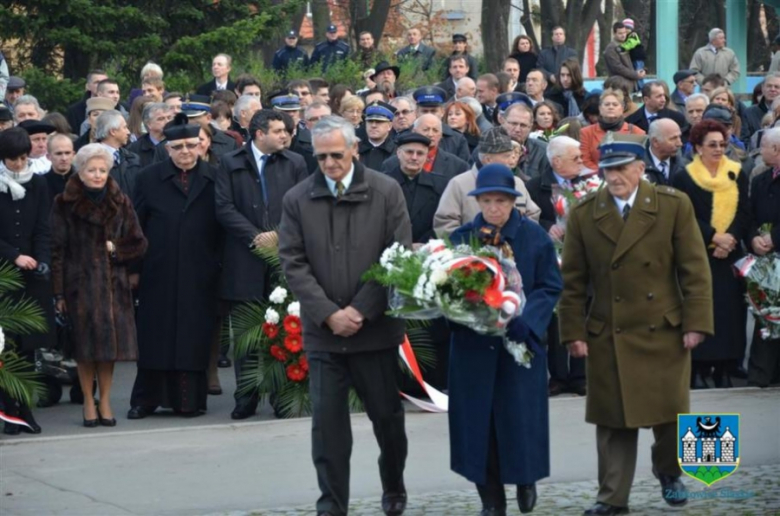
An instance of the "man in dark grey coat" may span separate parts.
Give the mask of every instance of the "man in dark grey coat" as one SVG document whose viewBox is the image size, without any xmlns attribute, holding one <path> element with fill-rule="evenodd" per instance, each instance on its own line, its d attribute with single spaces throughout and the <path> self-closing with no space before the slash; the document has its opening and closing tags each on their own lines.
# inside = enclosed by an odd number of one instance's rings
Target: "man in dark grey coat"
<svg viewBox="0 0 780 516">
<path fill-rule="evenodd" d="M 280 259 L 290 287 L 301 304 L 304 344 L 310 368 L 310 392 L 313 412 L 312 427 L 312 453 L 321 494 L 316 506 L 319 515 L 343 516 L 347 514 L 349 499 L 349 465 L 352 446 L 348 398 L 350 387 L 354 387 L 363 402 L 374 429 L 380 449 L 379 464 L 383 490 L 382 509 L 385 514 L 400 515 L 406 508 L 406 493 L 403 478 L 407 449 L 403 411 L 396 380 L 398 363 L 397 348 L 404 338 L 404 321 L 387 317 L 387 290 L 375 283 L 362 281 L 363 275 L 380 257 L 384 250 L 395 242 L 410 247 L 412 242 L 411 225 L 401 187 L 394 179 L 366 168 L 357 161 L 357 141 L 353 126 L 340 117 L 328 116 L 320 120 L 312 129 L 314 152 L 320 164 L 319 170 L 289 191 L 284 199 L 279 238 Z"/>
<path fill-rule="evenodd" d="M 276 110 L 264 109 L 254 114 L 248 127 L 253 139 L 239 150 L 223 156 L 215 187 L 217 219 L 226 231 L 220 291 L 220 298 L 230 304 L 265 300 L 273 286 L 270 280 L 270 271 L 265 262 L 253 254 L 254 247 L 275 244 L 277 228 L 281 220 L 282 198 L 289 190 L 308 176 L 305 160 L 299 155 L 284 148 L 289 135 L 285 128 L 283 115 Z M 236 406 L 231 415 L 232 419 L 245 419 L 255 413 L 258 401 L 256 394 L 245 393 L 238 381 L 246 358 L 236 356 Z"/>
</svg>

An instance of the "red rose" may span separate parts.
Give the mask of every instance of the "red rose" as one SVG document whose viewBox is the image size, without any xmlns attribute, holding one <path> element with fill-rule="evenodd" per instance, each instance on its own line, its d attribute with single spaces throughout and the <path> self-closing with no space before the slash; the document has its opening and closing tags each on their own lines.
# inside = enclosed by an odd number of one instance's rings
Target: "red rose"
<svg viewBox="0 0 780 516">
<path fill-rule="evenodd" d="M 288 334 L 299 335 L 302 329 L 301 321 L 299 317 L 293 315 L 289 315 L 284 318 L 283 324 L 285 329 Z"/>
<path fill-rule="evenodd" d="M 306 377 L 306 373 L 303 369 L 299 364 L 292 364 L 287 367 L 286 372 L 288 379 L 295 382 L 299 382 L 303 381 Z"/>
<path fill-rule="evenodd" d="M 300 335 L 287 335 L 284 341 L 284 345 L 287 350 L 293 353 L 299 353 L 302 349 L 302 340 Z"/>
<path fill-rule="evenodd" d="M 270 348 L 270 352 L 273 357 L 278 361 L 283 362 L 287 360 L 288 356 L 287 351 L 281 347 L 273 344 Z"/>
<path fill-rule="evenodd" d="M 501 308 L 503 301 L 501 292 L 496 289 L 487 289 L 483 297 L 484 302 L 489 306 L 496 309 Z"/>
<path fill-rule="evenodd" d="M 487 268 L 485 264 L 480 261 L 476 261 L 471 264 L 471 267 L 474 271 L 481 272 L 485 271 Z"/>
<path fill-rule="evenodd" d="M 262 327 L 263 332 L 268 338 L 273 339 L 277 337 L 279 332 L 279 328 L 277 325 L 270 323 L 264 323 Z"/>
<path fill-rule="evenodd" d="M 464 300 L 467 302 L 476 304 L 480 302 L 482 298 L 481 297 L 478 291 L 472 290 L 470 290 L 465 292 L 464 296 Z"/>
<path fill-rule="evenodd" d="M 304 354 L 299 357 L 299 364 L 303 370 L 308 372 L 309 368 L 309 366 L 307 358 Z"/>
</svg>

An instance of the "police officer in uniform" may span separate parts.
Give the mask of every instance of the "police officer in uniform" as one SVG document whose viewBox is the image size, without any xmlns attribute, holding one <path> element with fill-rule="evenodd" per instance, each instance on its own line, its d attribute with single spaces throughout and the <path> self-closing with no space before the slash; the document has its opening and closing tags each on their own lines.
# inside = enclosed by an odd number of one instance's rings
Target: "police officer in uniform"
<svg viewBox="0 0 780 516">
<path fill-rule="evenodd" d="M 292 30 L 287 33 L 285 40 L 285 46 L 275 52 L 272 65 L 275 71 L 281 73 L 285 73 L 288 67 L 293 66 L 306 67 L 309 63 L 309 57 L 302 49 L 298 48 L 298 36 L 296 32 Z"/>
<path fill-rule="evenodd" d="M 360 142 L 358 150 L 360 162 L 369 169 L 380 170 L 385 160 L 395 155 L 396 145 L 391 136 L 392 122 L 396 109 L 391 105 L 381 101 L 375 101 L 364 110 L 364 117 L 366 128 L 366 138 Z"/>
<path fill-rule="evenodd" d="M 350 56 L 350 48 L 348 44 L 338 39 L 337 29 L 335 25 L 330 25 L 327 30 L 326 35 L 326 41 L 320 42 L 315 48 L 311 56 L 310 64 L 320 67 L 324 73 L 329 67 L 337 62 L 345 60 Z"/>
</svg>

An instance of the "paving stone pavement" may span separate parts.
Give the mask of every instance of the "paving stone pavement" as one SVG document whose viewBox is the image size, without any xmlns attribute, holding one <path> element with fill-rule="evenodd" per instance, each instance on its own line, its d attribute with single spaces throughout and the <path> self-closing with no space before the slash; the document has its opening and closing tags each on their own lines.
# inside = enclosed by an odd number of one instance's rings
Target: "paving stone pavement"
<svg viewBox="0 0 780 516">
<path fill-rule="evenodd" d="M 661 498 L 661 487 L 652 476 L 635 478 L 632 490 L 630 504 L 631 514 L 642 516 L 673 514 L 681 516 L 780 516 L 780 464 L 767 466 L 741 467 L 732 475 L 708 488 L 692 478 L 684 477 L 684 482 L 691 494 L 691 498 L 685 507 L 677 509 L 670 508 Z M 581 482 L 543 483 L 538 484 L 538 502 L 533 515 L 577 515 L 594 503 L 598 483 L 594 480 Z M 450 491 L 411 497 L 404 516 L 443 516 L 478 515 L 481 507 L 477 491 Z M 257 511 L 224 513 L 219 516 L 309 516 L 315 513 L 311 505 Z M 378 497 L 351 501 L 350 516 L 377 516 L 382 514 Z M 507 489 L 508 515 L 520 515 L 516 504 L 514 489 Z"/>
</svg>

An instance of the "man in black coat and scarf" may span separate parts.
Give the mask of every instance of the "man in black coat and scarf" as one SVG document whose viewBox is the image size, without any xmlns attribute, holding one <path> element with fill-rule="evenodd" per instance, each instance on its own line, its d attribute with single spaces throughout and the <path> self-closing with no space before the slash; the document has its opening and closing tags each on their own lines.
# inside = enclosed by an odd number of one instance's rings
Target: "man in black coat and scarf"
<svg viewBox="0 0 780 516">
<path fill-rule="evenodd" d="M 256 112 L 250 121 L 249 132 L 254 138 L 240 149 L 223 157 L 216 183 L 216 207 L 217 219 L 226 232 L 220 293 L 220 298 L 232 305 L 253 301 L 265 301 L 274 286 L 270 270 L 265 261 L 253 254 L 253 248 L 260 246 L 275 246 L 282 212 L 282 200 L 286 192 L 309 175 L 304 158 L 284 148 L 289 135 L 286 131 L 282 113 L 267 108 Z M 247 357 L 235 357 L 237 387 L 235 395 L 236 405 L 231 415 L 232 419 L 245 419 L 255 413 L 258 401 L 257 394 L 238 394 L 243 391 L 238 380 Z"/>
<path fill-rule="evenodd" d="M 187 124 L 187 116 L 179 113 L 164 131 L 170 159 L 145 168 L 138 178 L 134 198 L 134 204 L 143 231 L 148 241 L 148 251 L 141 266 L 137 322 L 138 340 L 138 370 L 131 398 L 130 419 L 142 419 L 159 407 L 171 408 L 175 413 L 190 417 L 200 415 L 206 410 L 207 376 L 210 349 L 217 319 L 218 282 L 222 243 L 222 230 L 216 218 L 214 179 L 220 172 L 199 158 L 199 126 Z"/>
</svg>

